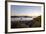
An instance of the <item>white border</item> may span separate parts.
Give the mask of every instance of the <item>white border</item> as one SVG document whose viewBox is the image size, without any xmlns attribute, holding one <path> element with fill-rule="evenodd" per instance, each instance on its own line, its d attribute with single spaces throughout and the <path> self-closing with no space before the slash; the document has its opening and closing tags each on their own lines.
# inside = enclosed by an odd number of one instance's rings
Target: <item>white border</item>
<svg viewBox="0 0 46 34">
<path fill-rule="evenodd" d="M 43 14 L 44 16 L 44 12 L 43 7 L 44 9 L 43 4 L 38 4 L 28 3 L 30 4 L 26 3 L 22 3 L 12 2 L 8 2 L 8 27 L 7 25 L 8 29 L 8 32 L 15 32 L 26 31 L 33 31 L 40 30 L 44 30 L 44 25 L 43 27 L 44 23 L 44 19 Z M 21 5 L 25 6 L 23 5 L 30 6 L 41 6 L 41 12 L 42 10 L 41 15 L 42 15 L 41 19 L 42 23 L 41 21 L 41 27 L 39 28 L 21 28 L 15 29 L 11 29 L 11 16 L 10 18 L 11 14 L 11 5 Z"/>
</svg>

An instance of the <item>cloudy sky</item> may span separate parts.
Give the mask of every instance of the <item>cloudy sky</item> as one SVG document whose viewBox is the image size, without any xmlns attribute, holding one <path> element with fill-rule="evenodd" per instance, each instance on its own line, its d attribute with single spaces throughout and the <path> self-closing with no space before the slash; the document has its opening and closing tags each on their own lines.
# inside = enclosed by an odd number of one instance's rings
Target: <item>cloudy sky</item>
<svg viewBox="0 0 46 34">
<path fill-rule="evenodd" d="M 11 5 L 11 16 L 16 16 L 14 15 L 20 16 L 24 16 L 22 15 L 27 16 L 39 16 L 41 13 L 41 7 L 39 6 L 28 6 L 16 5 Z"/>
</svg>

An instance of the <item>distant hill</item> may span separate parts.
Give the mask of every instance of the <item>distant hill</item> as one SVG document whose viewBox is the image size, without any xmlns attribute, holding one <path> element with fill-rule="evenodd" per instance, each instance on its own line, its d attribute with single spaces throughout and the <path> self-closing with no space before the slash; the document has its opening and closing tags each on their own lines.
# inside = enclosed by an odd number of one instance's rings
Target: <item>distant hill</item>
<svg viewBox="0 0 46 34">
<path fill-rule="evenodd" d="M 17 18 L 21 17 L 25 17 L 32 18 L 32 16 L 15 16 L 11 16 L 11 18 L 16 18 L 17 17 Z"/>
</svg>

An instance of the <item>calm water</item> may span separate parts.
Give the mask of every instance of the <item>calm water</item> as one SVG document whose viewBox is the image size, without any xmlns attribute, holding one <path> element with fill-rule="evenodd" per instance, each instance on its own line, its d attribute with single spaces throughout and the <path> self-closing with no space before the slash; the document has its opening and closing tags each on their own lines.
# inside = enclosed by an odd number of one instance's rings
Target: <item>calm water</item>
<svg viewBox="0 0 46 34">
<path fill-rule="evenodd" d="M 25 21 L 34 20 L 32 19 L 36 17 L 28 18 L 20 17 L 18 18 L 11 18 L 11 21 Z"/>
</svg>

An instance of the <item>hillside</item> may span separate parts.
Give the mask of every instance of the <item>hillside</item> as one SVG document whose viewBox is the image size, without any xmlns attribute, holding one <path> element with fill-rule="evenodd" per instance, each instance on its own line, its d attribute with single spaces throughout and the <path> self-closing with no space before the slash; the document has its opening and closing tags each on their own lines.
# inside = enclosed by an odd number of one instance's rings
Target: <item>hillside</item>
<svg viewBox="0 0 46 34">
<path fill-rule="evenodd" d="M 32 27 L 41 27 L 41 16 L 37 16 L 39 17 L 33 19 L 32 22 L 31 28 Z"/>
<path fill-rule="evenodd" d="M 16 21 L 12 22 L 11 20 L 11 28 L 25 28 L 36 27 L 40 27 L 41 25 L 41 16 L 39 16 L 30 21 Z"/>
</svg>

